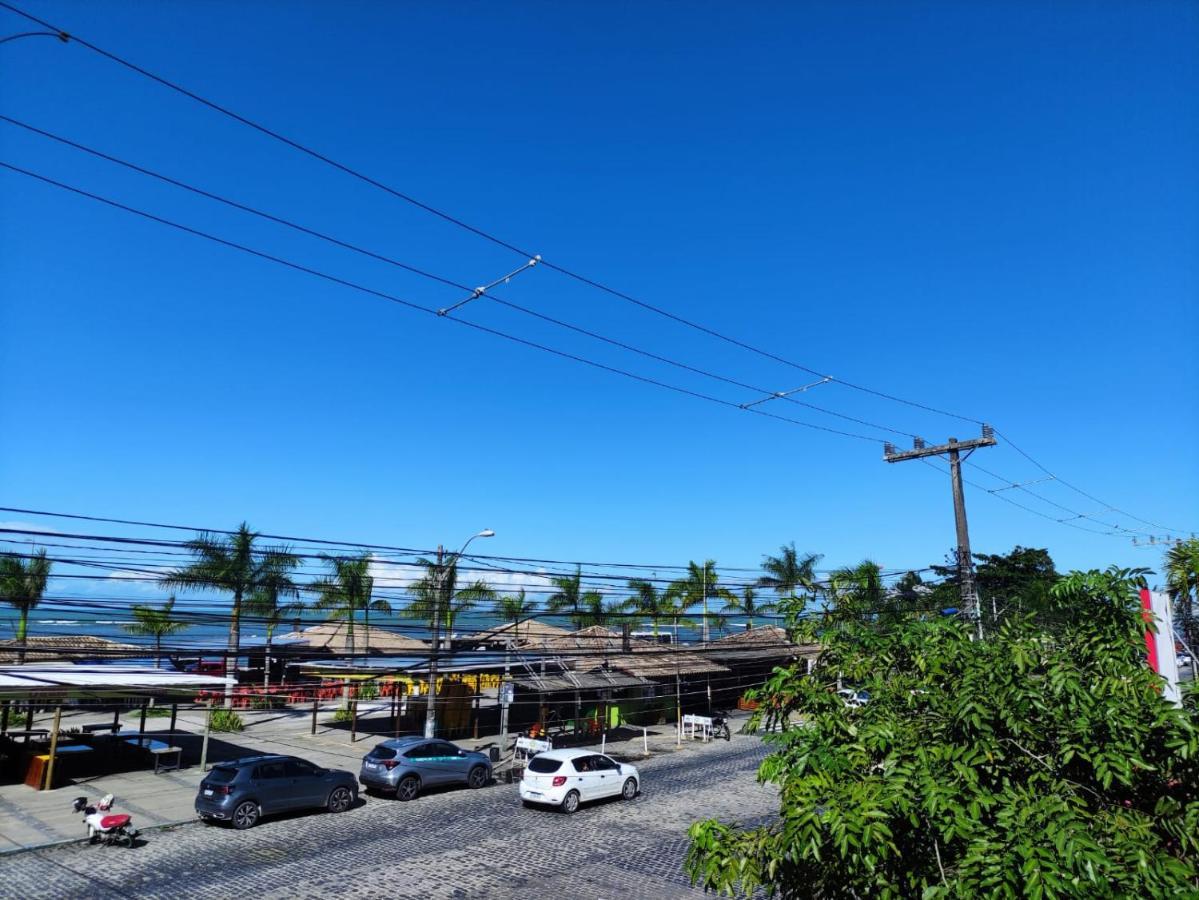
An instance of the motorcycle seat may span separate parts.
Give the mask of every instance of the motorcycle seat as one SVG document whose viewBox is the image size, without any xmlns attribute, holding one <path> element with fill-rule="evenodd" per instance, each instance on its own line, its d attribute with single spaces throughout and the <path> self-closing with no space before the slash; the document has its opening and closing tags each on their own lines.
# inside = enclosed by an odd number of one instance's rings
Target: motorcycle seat
<svg viewBox="0 0 1199 900">
<path fill-rule="evenodd" d="M 105 815 L 100 821 L 100 827 L 105 830 L 124 826 L 129 824 L 131 818 L 128 814 Z"/>
</svg>

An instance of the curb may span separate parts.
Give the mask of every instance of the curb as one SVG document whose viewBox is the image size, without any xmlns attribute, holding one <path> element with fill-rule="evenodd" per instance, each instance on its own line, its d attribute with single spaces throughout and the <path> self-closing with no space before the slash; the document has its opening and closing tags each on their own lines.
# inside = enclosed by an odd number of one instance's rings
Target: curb
<svg viewBox="0 0 1199 900">
<path fill-rule="evenodd" d="M 26 845 L 6 850 L 0 850 L 0 860 L 8 856 L 72 845 L 87 845 L 87 839 L 84 837 L 71 839 L 67 838 L 35 844 Z M 172 829 L 187 825 L 198 824 L 202 821 L 197 816 L 189 819 L 152 824 L 138 829 L 139 835 L 152 831 Z"/>
</svg>

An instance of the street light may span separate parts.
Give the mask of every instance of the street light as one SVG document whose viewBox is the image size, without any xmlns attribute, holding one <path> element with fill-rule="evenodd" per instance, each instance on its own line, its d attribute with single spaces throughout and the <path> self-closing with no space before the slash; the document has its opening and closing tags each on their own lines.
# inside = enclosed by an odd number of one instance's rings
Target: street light
<svg viewBox="0 0 1199 900">
<path fill-rule="evenodd" d="M 436 718 L 436 685 L 442 609 L 442 594 L 446 569 L 455 565 L 471 542 L 477 538 L 490 538 L 496 534 L 492 529 L 484 529 L 467 540 L 458 552 L 450 556 L 448 563 L 444 558 L 444 548 L 439 545 L 437 553 L 437 561 L 434 584 L 434 610 L 431 653 L 429 664 L 429 687 L 426 698 L 425 737 L 430 739 L 435 736 Z"/>
</svg>

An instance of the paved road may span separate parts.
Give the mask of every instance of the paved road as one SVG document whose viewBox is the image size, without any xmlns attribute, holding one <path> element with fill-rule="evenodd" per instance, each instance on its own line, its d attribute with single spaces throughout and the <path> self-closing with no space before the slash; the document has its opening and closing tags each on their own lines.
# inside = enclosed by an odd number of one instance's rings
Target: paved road
<svg viewBox="0 0 1199 900">
<path fill-rule="evenodd" d="M 498 784 L 476 791 L 457 789 L 424 796 L 410 803 L 367 797 L 358 808 L 338 816 L 316 813 L 269 820 L 246 832 L 199 824 L 148 833 L 145 845 L 132 850 L 78 845 L 7 856 L 0 864 L 0 896 L 28 898 L 124 897 L 236 897 L 523 898 L 697 898 L 681 870 L 689 822 L 708 816 L 749 823 L 777 812 L 776 792 L 753 778 L 765 749 L 757 738 L 736 735 L 731 742 L 712 742 L 636 762 L 643 774 L 643 794 L 633 802 L 611 801 L 584 807 L 572 816 L 520 806 L 515 785 Z"/>
</svg>

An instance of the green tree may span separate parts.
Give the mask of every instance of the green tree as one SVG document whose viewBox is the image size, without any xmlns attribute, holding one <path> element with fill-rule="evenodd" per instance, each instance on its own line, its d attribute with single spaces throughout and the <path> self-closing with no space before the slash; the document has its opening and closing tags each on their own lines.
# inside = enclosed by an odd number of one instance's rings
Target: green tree
<svg viewBox="0 0 1199 900">
<path fill-rule="evenodd" d="M 129 634 L 152 637 L 154 641 L 156 669 L 161 666 L 162 646 L 163 638 L 176 634 L 190 627 L 190 623 L 174 617 L 172 613 L 177 599 L 172 595 L 166 604 L 161 607 L 155 607 L 144 605 L 134 605 L 131 610 L 135 621 L 122 625 L 123 629 Z"/>
<path fill-rule="evenodd" d="M 569 609 L 574 630 L 581 630 L 585 625 L 585 621 L 591 621 L 591 624 L 599 624 L 591 620 L 604 609 L 602 595 L 597 591 L 584 591 L 582 586 L 581 565 L 573 575 L 552 577 L 551 581 L 557 590 L 547 598 L 547 610 L 552 613 L 558 613 Z"/>
<path fill-rule="evenodd" d="M 989 630 L 1004 620 L 1008 614 L 1026 612 L 1045 613 L 1052 608 L 1059 615 L 1076 613 L 1050 601 L 1050 591 L 1059 578 L 1054 562 L 1046 549 L 1017 546 L 1007 554 L 971 554 L 975 562 L 975 582 L 980 600 L 980 612 L 985 630 Z M 947 609 L 961 606 L 959 576 L 955 553 L 948 553 L 945 564 L 931 568 L 942 579 L 932 593 L 933 603 Z"/>
<path fill-rule="evenodd" d="M 425 569 L 425 574 L 408 589 L 410 600 L 404 610 L 405 614 L 427 623 L 431 629 L 435 621 L 439 619 L 447 637 L 452 634 L 454 621 L 461 613 L 481 603 L 495 601 L 498 594 L 482 580 L 477 580 L 461 588 L 458 587 L 458 571 L 456 558 L 448 564 L 422 558 L 417 563 Z"/>
<path fill-rule="evenodd" d="M 17 609 L 18 623 L 16 633 L 18 665 L 25 662 L 29 613 L 39 604 L 45 592 L 52 563 L 47 559 L 45 548 L 40 548 L 26 557 L 10 554 L 0 555 L 0 598 Z"/>
<path fill-rule="evenodd" d="M 634 594 L 624 602 L 623 608 L 638 616 L 650 618 L 654 638 L 657 639 L 661 622 L 670 618 L 675 610 L 670 598 L 665 591 L 660 591 L 652 580 L 641 578 L 628 580 L 627 587 Z"/>
<path fill-rule="evenodd" d="M 719 600 L 721 608 L 731 602 L 736 602 L 736 596 L 728 589 L 719 585 L 719 577 L 714 560 L 708 559 L 701 565 L 693 561 L 689 561 L 687 572 L 684 576 L 672 582 L 667 590 L 684 611 L 699 608 L 701 615 L 701 626 L 704 632 L 703 640 L 708 640 L 710 624 L 716 624 L 718 628 L 723 627 L 724 619 L 720 613 L 714 611 L 712 601 Z"/>
<path fill-rule="evenodd" d="M 330 574 L 313 584 L 317 597 L 315 608 L 324 611 L 334 620 L 344 620 L 347 625 L 347 655 L 353 657 L 357 652 L 355 629 L 356 616 L 362 611 L 364 618 L 364 653 L 369 654 L 369 615 L 371 611 L 387 614 L 393 612 L 389 601 L 373 597 L 374 578 L 370 573 L 371 558 L 369 552 L 359 556 L 351 557 L 320 554 L 321 558 L 330 569 Z"/>
<path fill-rule="evenodd" d="M 1165 563 L 1167 590 L 1174 606 L 1176 619 L 1179 629 L 1192 646 L 1195 640 L 1192 598 L 1199 595 L 1199 539 L 1194 538 L 1174 544 L 1166 554 Z"/>
<path fill-rule="evenodd" d="M 765 573 L 758 580 L 758 586 L 774 590 L 780 599 L 796 597 L 799 591 L 812 598 L 818 593 L 815 566 L 822 557 L 818 554 L 798 554 L 793 543 L 781 546 L 779 556 L 765 555 L 761 567 Z"/>
<path fill-rule="evenodd" d="M 269 688 L 273 637 L 276 630 L 282 622 L 300 616 L 305 606 L 299 599 L 299 588 L 291 575 L 300 562 L 300 558 L 287 547 L 278 547 L 268 553 L 264 570 L 255 590 L 247 599 L 247 612 L 265 624 L 266 635 L 264 653 L 264 688 Z"/>
<path fill-rule="evenodd" d="M 778 604 L 771 602 L 765 602 L 758 600 L 754 587 L 746 585 L 742 589 L 741 596 L 726 602 L 725 611 L 747 616 L 747 630 L 752 630 L 754 616 L 761 617 L 777 611 Z"/>
<path fill-rule="evenodd" d="M 227 675 L 225 705 L 231 708 L 233 687 L 236 681 L 240 651 L 240 622 L 244 600 L 258 589 L 263 582 L 279 565 L 274 556 L 278 550 L 261 550 L 255 545 L 259 536 L 244 521 L 233 534 L 225 535 L 202 533 L 187 543 L 186 547 L 195 557 L 195 561 L 186 567 L 169 572 L 160 580 L 164 586 L 171 589 L 227 592 L 232 595 L 226 668 Z"/>
<path fill-rule="evenodd" d="M 513 638 L 519 642 L 519 631 L 520 623 L 531 616 L 535 609 L 535 604 L 527 597 L 525 589 L 521 588 L 516 594 L 500 596 L 494 602 L 493 611 L 500 618 L 502 623 L 512 622 L 514 626 Z"/>
<path fill-rule="evenodd" d="M 851 611 L 834 611 L 838 628 L 830 629 L 811 677 L 800 664 L 778 669 L 755 697 L 761 705 L 749 727 L 766 724 L 773 753 L 761 765 L 760 778 L 780 788 L 780 815 L 775 821 L 750 829 L 711 820 L 692 825 L 687 870 L 703 887 L 731 893 L 762 888 L 785 897 L 1057 897 L 1194 896 L 1199 887 L 1199 717 L 1193 705 L 1178 709 L 1162 697 L 1160 679 L 1145 664 L 1143 626 L 1137 594 L 1145 571 L 1112 569 L 1067 575 L 1049 594 L 1050 608 L 1087 609 L 1087 616 L 1013 613 L 981 643 L 961 618 L 903 619 L 886 628 Z M 839 676 L 870 693 L 869 703 L 852 709 L 834 692 Z"/>
</svg>

